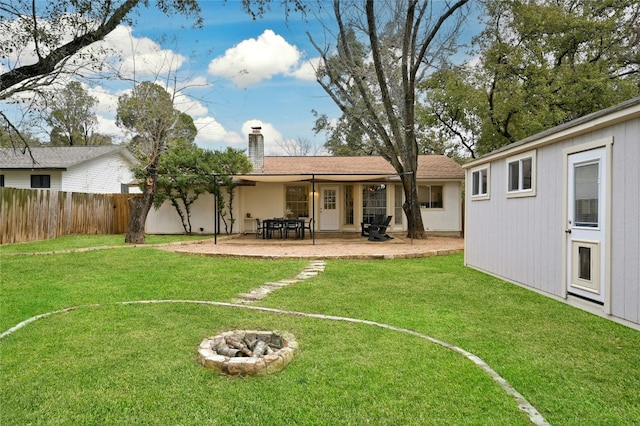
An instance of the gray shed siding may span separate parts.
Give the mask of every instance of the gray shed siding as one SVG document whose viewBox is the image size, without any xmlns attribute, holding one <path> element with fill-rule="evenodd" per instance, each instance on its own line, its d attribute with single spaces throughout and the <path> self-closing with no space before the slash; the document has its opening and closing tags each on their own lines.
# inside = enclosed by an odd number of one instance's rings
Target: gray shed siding
<svg viewBox="0 0 640 426">
<path fill-rule="evenodd" d="M 623 318 L 636 323 L 640 323 L 640 119 L 635 119 L 615 127 L 613 151 L 612 219 L 611 276 L 611 314 L 617 317 Z"/>
<path fill-rule="evenodd" d="M 611 288 L 609 296 L 611 315 L 638 324 L 640 319 L 640 119 L 636 117 L 627 121 L 565 139 L 535 148 L 537 163 L 537 191 L 534 197 L 507 198 L 507 182 L 506 158 L 498 158 L 490 161 L 490 199 L 471 201 L 471 169 L 483 164 L 481 160 L 473 163 L 467 171 L 466 192 L 465 261 L 466 265 L 558 297 L 565 297 L 565 279 L 563 275 L 563 246 L 567 242 L 564 232 L 563 173 L 563 149 L 613 136 L 612 158 L 611 207 Z M 521 149 L 526 151 L 526 143 Z"/>
</svg>

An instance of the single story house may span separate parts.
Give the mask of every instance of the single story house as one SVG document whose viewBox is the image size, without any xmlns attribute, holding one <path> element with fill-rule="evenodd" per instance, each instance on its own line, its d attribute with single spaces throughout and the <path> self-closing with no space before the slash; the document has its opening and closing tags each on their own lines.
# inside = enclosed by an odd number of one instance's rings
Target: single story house
<svg viewBox="0 0 640 426">
<path fill-rule="evenodd" d="M 5 187 L 29 189 L 47 189 L 59 191 L 87 193 L 129 193 L 129 185 L 135 179 L 130 167 L 138 162 L 133 155 L 126 147 L 118 146 L 83 146 L 81 147 L 30 147 L 30 152 L 12 148 L 0 148 L 0 186 Z"/>
<path fill-rule="evenodd" d="M 380 156 L 355 157 L 305 156 L 286 157 L 282 156 L 264 156 L 264 139 L 259 128 L 254 128 L 249 137 L 249 157 L 253 165 L 253 173 L 233 177 L 237 185 L 234 193 L 233 210 L 235 219 L 234 232 L 256 232 L 256 219 L 292 216 L 314 220 L 314 231 L 325 232 L 360 233 L 362 222 L 369 222 L 377 215 L 393 216 L 388 232 L 407 232 L 407 221 L 402 206 L 405 198 L 399 177 L 391 165 Z M 421 155 L 418 162 L 417 185 L 422 217 L 427 233 L 460 235 L 462 231 L 462 187 L 464 172 L 459 164 L 446 156 L 436 155 Z M 165 203 L 159 210 L 150 212 L 146 226 L 147 233 L 183 233 L 177 213 L 169 203 Z M 193 206 L 192 215 L 193 232 L 213 232 L 214 202 L 213 197 L 207 194 L 200 197 Z"/>
<path fill-rule="evenodd" d="M 497 150 L 464 166 L 466 174 L 465 217 L 465 261 L 466 265 L 633 327 L 640 328 L 640 96 L 615 106 L 566 123 Z"/>
</svg>

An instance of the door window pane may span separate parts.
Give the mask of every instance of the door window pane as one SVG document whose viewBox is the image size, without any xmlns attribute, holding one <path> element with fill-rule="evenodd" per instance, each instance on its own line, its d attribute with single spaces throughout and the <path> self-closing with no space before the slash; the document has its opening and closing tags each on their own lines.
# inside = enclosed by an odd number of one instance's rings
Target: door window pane
<svg viewBox="0 0 640 426">
<path fill-rule="evenodd" d="M 326 210 L 335 210 L 336 208 L 336 191 L 332 189 L 326 189 L 325 191 L 324 189 L 323 208 Z"/>
<path fill-rule="evenodd" d="M 599 223 L 598 211 L 599 207 L 599 164 L 597 163 L 582 165 L 576 165 L 574 169 L 574 210 L 574 222 L 576 226 L 589 227 L 598 227 Z"/>
</svg>

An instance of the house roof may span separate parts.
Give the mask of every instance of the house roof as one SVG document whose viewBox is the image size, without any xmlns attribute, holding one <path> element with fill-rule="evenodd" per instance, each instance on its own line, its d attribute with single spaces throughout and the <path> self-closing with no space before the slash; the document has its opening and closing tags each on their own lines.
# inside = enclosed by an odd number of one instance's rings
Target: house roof
<svg viewBox="0 0 640 426">
<path fill-rule="evenodd" d="M 138 162 L 127 148 L 122 146 L 84 146 L 82 147 L 34 147 L 30 148 L 30 152 L 12 148 L 0 148 L 0 169 L 52 169 L 65 170 L 76 165 L 108 155 L 118 153 L 124 156 L 132 163 Z"/>
<path fill-rule="evenodd" d="M 362 156 L 342 157 L 320 156 L 286 157 L 264 156 L 264 169 L 260 171 L 255 170 L 252 174 L 240 176 L 244 179 L 262 181 L 311 180 L 311 175 L 315 175 L 317 179 L 355 181 L 360 181 L 380 179 L 397 179 L 397 173 L 390 163 L 380 156 Z M 417 179 L 440 180 L 464 180 L 464 172 L 459 164 L 450 158 L 442 155 L 420 155 L 418 159 L 418 166 Z"/>
</svg>

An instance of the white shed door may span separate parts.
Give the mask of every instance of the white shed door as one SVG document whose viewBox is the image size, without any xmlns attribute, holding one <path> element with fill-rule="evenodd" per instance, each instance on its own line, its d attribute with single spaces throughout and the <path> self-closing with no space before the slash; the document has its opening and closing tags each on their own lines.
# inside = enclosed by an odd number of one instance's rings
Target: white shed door
<svg viewBox="0 0 640 426">
<path fill-rule="evenodd" d="M 606 204 L 608 200 L 607 187 L 606 152 L 605 147 L 568 155 L 567 208 L 566 224 L 567 264 L 567 293 L 604 304 L 605 296 L 605 260 Z"/>
</svg>

